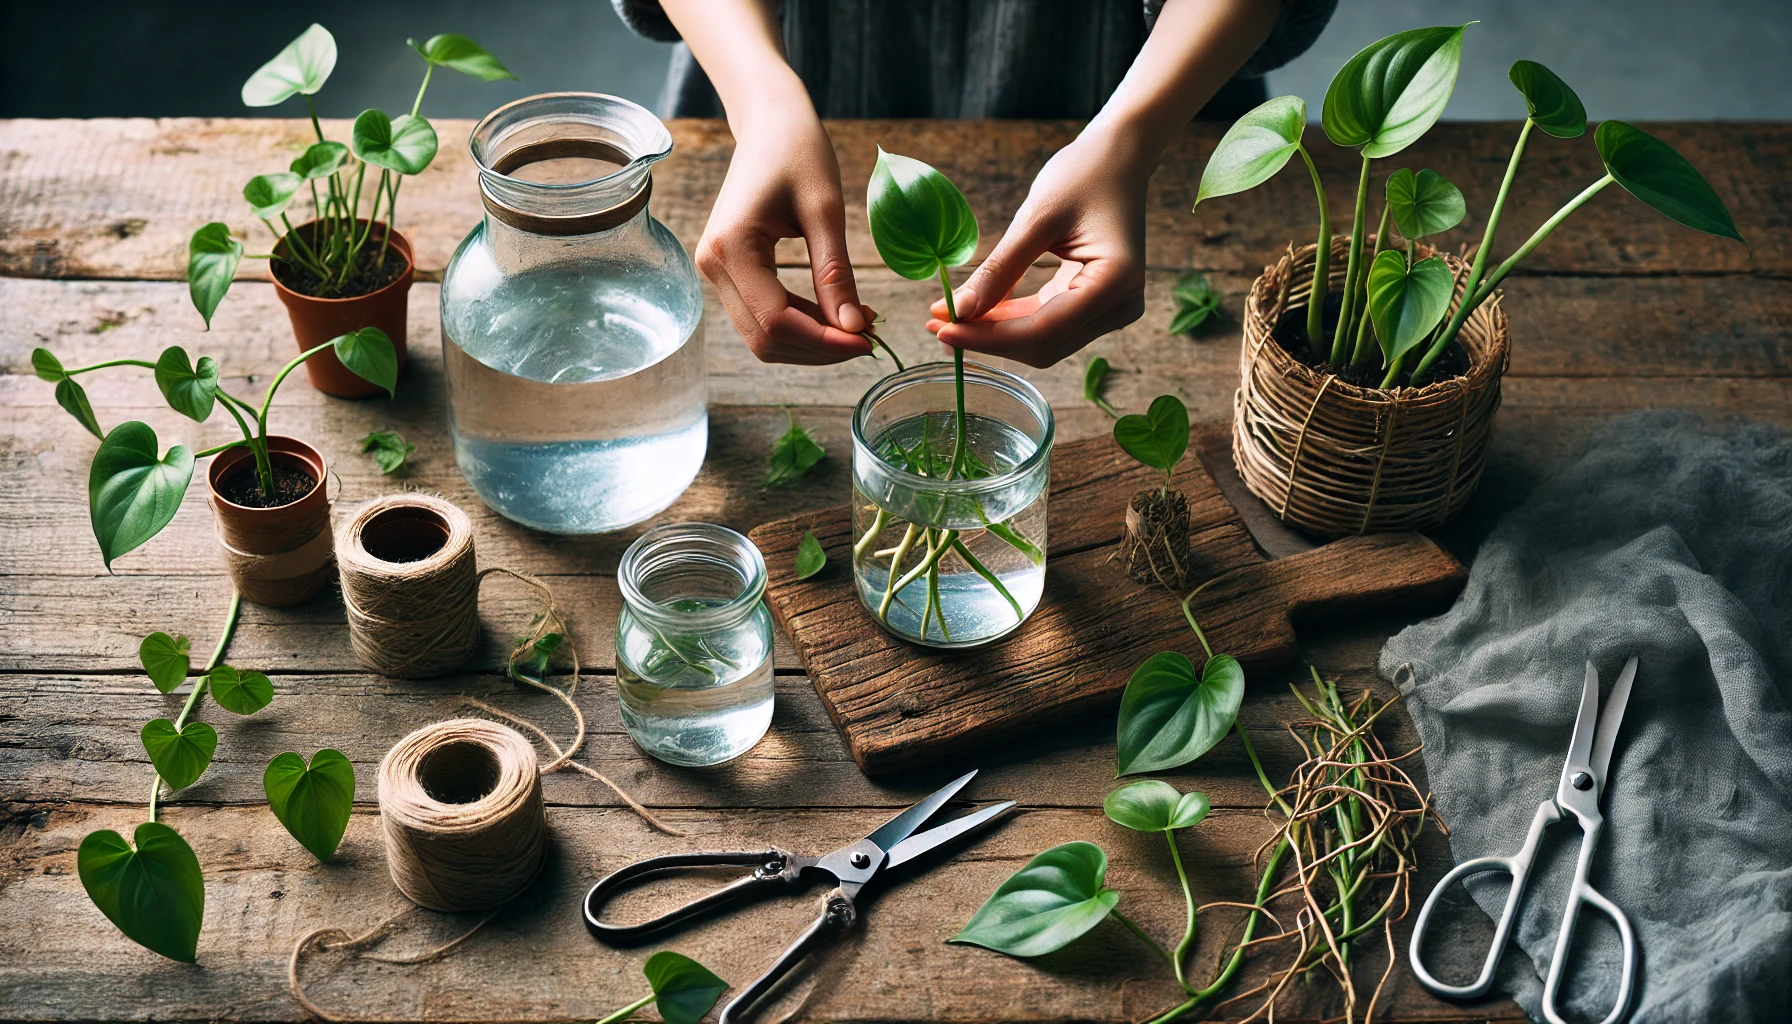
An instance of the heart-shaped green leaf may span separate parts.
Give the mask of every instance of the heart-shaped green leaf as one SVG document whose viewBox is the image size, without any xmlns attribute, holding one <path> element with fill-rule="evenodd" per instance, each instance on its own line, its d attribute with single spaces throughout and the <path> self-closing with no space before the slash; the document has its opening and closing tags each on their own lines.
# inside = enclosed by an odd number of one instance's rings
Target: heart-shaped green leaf
<svg viewBox="0 0 1792 1024">
<path fill-rule="evenodd" d="M 244 250 L 242 244 L 230 235 L 228 226 L 220 222 L 212 222 L 195 231 L 189 243 L 189 259 L 187 273 L 191 301 L 201 314 L 209 331 L 211 318 L 230 286 Z"/>
<path fill-rule="evenodd" d="M 438 140 L 433 128 L 425 119 L 406 113 L 393 120 L 377 109 L 367 109 L 355 119 L 352 131 L 353 152 L 366 163 L 408 175 L 420 174 L 432 161 L 437 152 Z"/>
<path fill-rule="evenodd" d="M 405 464 L 407 458 L 416 450 L 415 446 L 407 441 L 398 432 L 388 431 L 373 431 L 362 439 L 362 452 L 371 452 L 382 475 L 390 475 L 402 468 Z"/>
<path fill-rule="evenodd" d="M 243 197 L 250 205 L 255 216 L 263 220 L 279 216 L 306 179 L 296 173 L 278 172 L 255 176 L 243 188 Z"/>
<path fill-rule="evenodd" d="M 58 358 L 46 348 L 38 347 L 32 351 L 31 360 L 34 372 L 41 380 L 53 383 L 57 383 L 67 378 L 66 371 Z"/>
<path fill-rule="evenodd" d="M 77 853 L 78 875 L 91 900 L 125 936 L 164 957 L 193 964 L 203 917 L 204 885 L 198 861 L 190 847 L 171 827 L 157 822 L 144 822 L 134 830 L 135 850 L 114 830 L 101 830 L 86 835 Z"/>
<path fill-rule="evenodd" d="M 806 579 L 818 573 L 826 564 L 826 554 L 812 530 L 807 530 L 800 542 L 795 559 L 795 570 L 798 580 Z"/>
<path fill-rule="evenodd" d="M 1142 464 L 1169 473 L 1185 454 L 1189 438 L 1189 425 L 1186 407 L 1176 396 L 1163 395 L 1154 400 L 1145 415 L 1131 414 L 1119 418 L 1115 423 L 1114 436 L 1122 448 Z"/>
<path fill-rule="evenodd" d="M 1116 907 L 1120 894 L 1104 887 L 1107 859 L 1100 847 L 1086 841 L 1065 843 L 1042 852 L 1000 886 L 950 942 L 972 944 L 1017 957 L 1038 956 L 1058 950 L 1090 930 Z"/>
<path fill-rule="evenodd" d="M 1409 269 L 1405 252 L 1384 249 L 1374 260 L 1368 276 L 1369 311 L 1381 347 L 1388 364 L 1424 340 L 1443 318 L 1448 308 L 1454 285 L 1453 275 L 1442 259 L 1436 256 L 1425 258 Z"/>
<path fill-rule="evenodd" d="M 284 752 L 273 758 L 264 772 L 264 789 L 273 812 L 289 833 L 321 862 L 327 861 L 341 841 L 351 815 L 355 781 L 353 765 L 340 751 L 327 748 L 315 752 L 309 766 L 297 752 Z"/>
<path fill-rule="evenodd" d="M 692 959 L 669 950 L 656 953 L 644 964 L 643 971 L 656 997 L 655 1004 L 665 1024 L 697 1024 L 714 1005 L 729 984 Z"/>
<path fill-rule="evenodd" d="M 170 346 L 159 356 L 155 370 L 155 380 L 166 400 L 172 408 L 195 421 L 202 422 L 208 418 L 214 407 L 219 376 L 219 371 L 215 360 L 208 356 L 199 358 L 196 368 L 189 360 L 188 352 L 178 346 Z"/>
<path fill-rule="evenodd" d="M 89 491 L 91 524 L 108 570 L 114 560 L 153 538 L 176 515 L 191 478 L 195 458 L 185 446 L 172 445 L 165 456 L 159 457 L 157 437 L 149 426 L 139 421 L 128 421 L 115 427 L 101 442 L 90 466 Z"/>
<path fill-rule="evenodd" d="M 387 391 L 394 398 L 398 368 L 396 351 L 389 337 L 379 328 L 369 326 L 335 338 L 332 343 L 334 352 L 343 365 L 352 372 Z"/>
<path fill-rule="evenodd" d="M 1402 168 L 1389 177 L 1386 187 L 1386 199 L 1392 216 L 1402 236 L 1408 239 L 1415 239 L 1449 230 L 1459 224 L 1466 215 L 1466 203 L 1460 191 L 1439 173 L 1429 169 L 1423 169 L 1415 175 L 1410 169 Z"/>
<path fill-rule="evenodd" d="M 104 439 L 104 435 L 84 388 L 72 378 L 64 378 L 58 382 L 54 391 L 54 397 L 58 404 L 78 421 L 86 429 L 95 436 Z"/>
<path fill-rule="evenodd" d="M 1220 653 L 1208 659 L 1199 678 L 1189 658 L 1177 652 L 1160 652 L 1149 657 L 1131 676 L 1123 694 L 1117 728 L 1117 775 L 1166 770 L 1189 763 L 1210 749 L 1233 727 L 1244 693 L 1244 673 L 1233 657 Z"/>
<path fill-rule="evenodd" d="M 1109 819 L 1126 828 L 1142 832 L 1165 832 L 1197 825 L 1207 814 L 1210 807 L 1208 798 L 1201 792 L 1180 793 L 1171 785 L 1160 780 L 1142 780 L 1112 791 L 1104 801 L 1104 811 Z"/>
<path fill-rule="evenodd" d="M 276 56 L 251 75 L 242 88 L 241 97 L 244 104 L 251 107 L 273 106 L 297 94 L 313 95 L 324 85 L 336 64 L 337 48 L 332 35 L 320 25 L 313 23 Z"/>
<path fill-rule="evenodd" d="M 1306 123 L 1306 103 L 1298 96 L 1280 96 L 1269 100 L 1243 115 L 1224 135 L 1210 156 L 1200 180 L 1195 206 L 1205 199 L 1242 192 L 1263 183 L 1280 171 L 1299 148 Z"/>
<path fill-rule="evenodd" d="M 1747 243 L 1737 230 L 1727 208 L 1703 176 L 1673 148 L 1647 132 L 1621 121 L 1604 121 L 1595 130 L 1595 143 L 1607 170 L 1618 184 L 1656 211 L 1681 224 L 1706 233 Z"/>
<path fill-rule="evenodd" d="M 158 718 L 147 723 L 140 732 L 141 741 L 159 776 L 175 791 L 193 784 L 203 774 L 215 752 L 218 740 L 216 730 L 205 722 L 189 722 L 178 732 L 168 719 Z"/>
<path fill-rule="evenodd" d="M 313 144 L 289 165 L 289 171 L 305 180 L 310 180 L 328 177 L 339 169 L 348 156 L 348 147 L 338 142 L 325 141 Z"/>
<path fill-rule="evenodd" d="M 1578 137 L 1586 131 L 1586 112 L 1578 96 L 1565 82 L 1544 66 L 1534 61 L 1519 60 L 1509 68 L 1509 78 L 1526 100 L 1529 119 L 1539 128 L 1548 134 L 1560 138 Z"/>
<path fill-rule="evenodd" d="M 252 670 L 240 671 L 228 665 L 219 665 L 208 674 L 209 686 L 215 701 L 224 709 L 240 715 L 250 715 L 267 706 L 273 698 L 273 691 L 270 680 L 262 673 Z"/>
<path fill-rule="evenodd" d="M 414 39 L 407 39 L 407 44 L 432 64 L 444 66 L 484 81 L 520 80 L 499 61 L 479 44 L 464 36 L 456 34 L 438 34 L 421 45 Z"/>
<path fill-rule="evenodd" d="M 185 635 L 174 636 L 158 631 L 150 634 L 141 641 L 139 648 L 139 660 L 143 668 L 160 693 L 166 694 L 171 692 L 185 681 L 190 670 L 189 640 Z"/>
<path fill-rule="evenodd" d="M 1397 33 L 1369 45 L 1346 62 L 1329 85 L 1323 106 L 1322 124 L 1329 138 L 1337 145 L 1360 149 L 1363 157 L 1375 159 L 1393 155 L 1420 138 L 1438 120 L 1451 95 L 1459 71 L 1464 26 L 1415 29 Z"/>
<path fill-rule="evenodd" d="M 887 153 L 879 147 L 877 160 L 867 189 L 867 212 L 874 243 L 886 265 L 907 279 L 922 280 L 939 274 L 942 267 L 961 266 L 973 256 L 979 240 L 978 225 L 965 197 L 953 183 L 929 164 L 907 157 Z"/>
<path fill-rule="evenodd" d="M 774 443 L 769 459 L 763 487 L 768 488 L 783 486 L 802 477 L 825 456 L 825 448 L 818 443 L 811 432 L 796 421 L 793 414 L 787 410 L 787 429 Z"/>
</svg>

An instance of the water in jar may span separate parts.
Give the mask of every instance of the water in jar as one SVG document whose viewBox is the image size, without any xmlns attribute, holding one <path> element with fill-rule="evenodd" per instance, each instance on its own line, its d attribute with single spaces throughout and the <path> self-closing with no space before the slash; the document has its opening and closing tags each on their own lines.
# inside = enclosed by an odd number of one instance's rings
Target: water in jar
<svg viewBox="0 0 1792 1024">
<path fill-rule="evenodd" d="M 854 487 L 855 582 L 862 602 L 886 628 L 900 636 L 938 647 L 964 647 L 986 642 L 1016 629 L 1039 603 L 1044 587 L 1046 538 L 1046 476 L 1024 474 L 1010 487 L 973 496 L 948 496 L 920 482 L 877 501 Z M 953 413 L 933 412 L 899 421 L 871 441 L 871 448 L 884 460 L 938 480 L 944 476 L 955 445 Z M 1031 458 L 1038 444 L 1023 431 L 1000 420 L 971 414 L 966 425 L 973 474 L 999 476 Z M 936 584 L 921 571 L 930 541 L 944 548 Z M 901 560 L 893 586 L 890 568 L 900 555 Z"/>
<path fill-rule="evenodd" d="M 761 602 L 745 622 L 725 629 L 699 633 L 681 633 L 653 626 L 626 611 L 617 653 L 618 683 L 622 719 L 629 734 L 642 749 L 657 759 L 681 766 L 708 766 L 731 760 L 754 746 L 769 729 L 774 703 L 773 666 L 769 610 Z M 696 613 L 726 602 L 687 598 L 669 604 L 675 611 Z"/>
</svg>

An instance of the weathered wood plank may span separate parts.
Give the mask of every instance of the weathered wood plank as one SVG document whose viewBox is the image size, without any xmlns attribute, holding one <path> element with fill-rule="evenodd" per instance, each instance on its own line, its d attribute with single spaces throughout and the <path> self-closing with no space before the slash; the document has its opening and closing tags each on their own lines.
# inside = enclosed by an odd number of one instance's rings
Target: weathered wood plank
<svg viewBox="0 0 1792 1024">
<path fill-rule="evenodd" d="M 286 166 L 313 137 L 304 119 L 166 119 L 0 122 L 0 275 L 179 279 L 187 239 L 204 222 L 223 219 L 245 238 L 266 237 L 239 198 L 243 181 Z M 1768 123 L 1648 125 L 1687 155 L 1728 203 L 1752 250 L 1697 234 L 1651 214 L 1620 193 L 1600 197 L 1529 259 L 1529 271 L 1605 274 L 1675 274 L 1725 271 L 1785 275 L 1792 271 L 1792 186 L 1781 170 L 1792 152 L 1792 127 Z M 1021 204 L 1039 167 L 1080 129 L 1072 122 L 839 121 L 828 124 L 842 166 L 849 250 L 856 263 L 876 263 L 864 218 L 863 191 L 878 145 L 935 163 L 962 186 L 982 222 L 985 254 Z M 1201 168 L 1226 125 L 1200 122 L 1185 132 L 1164 156 L 1147 198 L 1148 262 L 1254 274 L 1292 239 L 1308 241 L 1316 221 L 1307 177 L 1292 170 L 1260 188 L 1190 214 Z M 435 163 L 404 190 L 398 222 L 415 240 L 423 276 L 437 275 L 461 238 L 480 218 L 475 172 L 464 144 L 471 121 L 436 121 L 442 143 Z M 1479 237 L 1483 218 L 1501 179 L 1516 131 L 1514 123 L 1443 123 L 1380 172 L 1402 165 L 1437 169 L 1464 190 L 1472 216 L 1442 240 L 1447 247 Z M 656 169 L 654 210 L 689 248 L 695 245 L 727 169 L 733 141 L 720 121 L 674 121 L 675 154 Z M 1603 173 L 1590 137 L 1534 142 L 1505 214 L 1509 235 L 1520 239 L 1564 201 Z M 1307 134 L 1331 195 L 1333 223 L 1348 222 L 1356 155 L 1322 143 L 1316 126 Z M 802 261 L 799 243 L 780 247 L 780 260 Z M 347 122 L 328 121 L 326 135 L 346 140 Z"/>
</svg>

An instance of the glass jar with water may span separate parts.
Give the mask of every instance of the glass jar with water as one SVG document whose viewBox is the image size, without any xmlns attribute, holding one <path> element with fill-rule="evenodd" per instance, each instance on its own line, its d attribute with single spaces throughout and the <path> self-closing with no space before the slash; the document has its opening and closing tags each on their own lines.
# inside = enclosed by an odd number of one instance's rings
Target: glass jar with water
<svg viewBox="0 0 1792 1024">
<path fill-rule="evenodd" d="M 956 461 L 955 377 L 952 364 L 934 362 L 885 377 L 862 398 L 853 416 L 853 574 L 859 598 L 880 624 L 899 637 L 932 647 L 959 648 L 981 645 L 1013 632 L 1036 609 L 1043 593 L 1047 544 L 1047 498 L 1054 423 L 1048 402 L 1029 382 L 1011 373 L 973 363 L 964 365 L 965 455 Z"/>
<path fill-rule="evenodd" d="M 461 244 L 443 273 L 441 314 L 453 444 L 459 468 L 480 497 L 496 511 L 524 525 L 551 532 L 581 534 L 613 530 L 642 521 L 669 505 L 693 480 L 705 456 L 707 431 L 701 288 L 692 262 L 677 238 L 648 212 L 652 165 L 671 152 L 671 135 L 659 120 L 638 104 L 600 94 L 562 93 L 525 98 L 498 109 L 476 125 L 471 140 L 486 216 Z"/>
<path fill-rule="evenodd" d="M 763 737 L 771 721 L 774 700 L 772 623 L 763 599 L 767 571 L 761 553 L 746 537 L 724 527 L 697 523 L 656 525 L 625 551 L 617 574 L 624 603 L 617 625 L 616 650 L 617 679 L 623 724 L 636 743 L 650 755 L 678 766 L 718 765 L 747 751 Z"/>
</svg>

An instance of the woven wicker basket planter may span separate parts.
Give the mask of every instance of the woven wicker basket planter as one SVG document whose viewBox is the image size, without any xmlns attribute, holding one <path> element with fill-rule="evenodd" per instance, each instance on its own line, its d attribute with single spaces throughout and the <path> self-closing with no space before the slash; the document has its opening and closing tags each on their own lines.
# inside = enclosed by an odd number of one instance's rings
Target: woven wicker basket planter
<svg viewBox="0 0 1792 1024">
<path fill-rule="evenodd" d="M 1310 295 L 1315 245 L 1292 250 L 1256 280 L 1245 304 L 1240 388 L 1235 397 L 1233 452 L 1236 467 L 1249 488 L 1287 523 L 1323 537 L 1425 529 L 1444 523 L 1463 510 L 1481 476 L 1509 353 L 1509 326 L 1497 294 L 1472 313 L 1457 335 L 1471 363 L 1465 374 L 1414 388 L 1382 389 L 1356 386 L 1307 366 L 1271 336 L 1285 309 L 1304 308 Z M 1333 241 L 1330 290 L 1342 291 L 1348 238 Z M 1460 285 L 1467 270 L 1457 257 L 1445 255 Z"/>
</svg>

